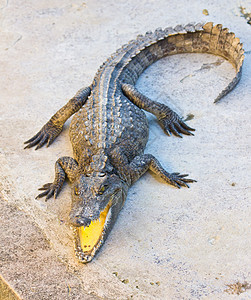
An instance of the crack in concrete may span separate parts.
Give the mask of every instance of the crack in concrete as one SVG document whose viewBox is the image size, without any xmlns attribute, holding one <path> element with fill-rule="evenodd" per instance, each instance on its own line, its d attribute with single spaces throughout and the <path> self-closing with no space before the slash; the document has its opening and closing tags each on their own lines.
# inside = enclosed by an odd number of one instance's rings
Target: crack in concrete
<svg viewBox="0 0 251 300">
<path fill-rule="evenodd" d="M 22 40 L 23 37 L 20 33 L 20 35 L 13 43 L 13 44 L 6 48 L 4 49 L 7 50 L 8 50 L 13 47 L 21 40 Z"/>
<path fill-rule="evenodd" d="M 197 73 L 202 71 L 209 70 L 222 64 L 224 60 L 222 59 L 217 59 L 217 61 L 212 63 L 203 64 L 200 69 L 198 69 L 192 72 L 194 73 L 192 74 L 187 75 L 180 80 L 181 83 L 183 83 L 185 79 L 189 78 L 190 77 L 194 77 L 196 74 Z"/>
</svg>

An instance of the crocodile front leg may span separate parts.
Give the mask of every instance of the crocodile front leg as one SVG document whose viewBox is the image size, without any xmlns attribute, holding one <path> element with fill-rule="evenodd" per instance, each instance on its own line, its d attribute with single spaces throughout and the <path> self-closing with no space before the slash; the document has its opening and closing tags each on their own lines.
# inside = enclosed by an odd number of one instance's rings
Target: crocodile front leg
<svg viewBox="0 0 251 300">
<path fill-rule="evenodd" d="M 51 118 L 42 128 L 39 132 L 30 139 L 25 142 L 25 144 L 29 144 L 24 148 L 30 148 L 36 145 L 35 151 L 40 148 L 47 142 L 47 147 L 52 143 L 62 130 L 64 124 L 68 118 L 79 110 L 83 106 L 91 92 L 91 87 L 85 87 L 87 88 L 80 89 L 73 98 L 70 99 L 67 104 L 54 114 Z"/>
<path fill-rule="evenodd" d="M 78 164 L 73 158 L 69 157 L 60 157 L 55 164 L 55 178 L 53 183 L 50 183 L 44 184 L 42 188 L 39 188 L 39 190 L 43 190 L 45 191 L 41 193 L 35 198 L 41 198 L 45 196 L 46 196 L 46 201 L 51 197 L 54 195 L 54 199 L 56 198 L 62 187 L 65 180 L 65 178 L 66 174 L 68 178 L 72 183 L 76 177 L 78 173 Z"/>
<path fill-rule="evenodd" d="M 121 149 L 115 148 L 111 153 L 111 162 L 117 171 L 120 178 L 124 181 L 130 186 L 140 178 L 146 171 L 150 170 L 160 177 L 169 184 L 179 188 L 182 186 L 185 187 L 189 187 L 187 183 L 197 182 L 193 179 L 185 178 L 188 174 L 183 175 L 179 173 L 169 173 L 163 168 L 159 162 L 153 155 L 149 154 L 144 154 L 136 156 L 129 164 L 128 159 Z"/>
<path fill-rule="evenodd" d="M 194 135 L 190 131 L 196 130 L 186 125 L 178 115 L 167 106 L 163 104 L 153 101 L 139 92 L 133 85 L 127 84 L 122 84 L 122 89 L 125 95 L 136 105 L 140 108 L 145 110 L 155 115 L 164 131 L 170 136 L 171 133 L 178 137 L 182 137 L 181 134 L 190 135 Z"/>
<path fill-rule="evenodd" d="M 181 186 L 190 188 L 189 187 L 187 183 L 197 182 L 195 180 L 187 178 L 188 174 L 183 175 L 179 173 L 169 173 L 163 168 L 159 162 L 153 155 L 149 154 L 143 154 L 143 155 L 135 157 L 133 161 L 129 164 L 129 168 L 128 170 L 130 174 L 131 180 L 131 184 L 138 180 L 147 170 L 150 170 L 162 178 L 165 182 L 178 188 L 181 188 Z"/>
</svg>

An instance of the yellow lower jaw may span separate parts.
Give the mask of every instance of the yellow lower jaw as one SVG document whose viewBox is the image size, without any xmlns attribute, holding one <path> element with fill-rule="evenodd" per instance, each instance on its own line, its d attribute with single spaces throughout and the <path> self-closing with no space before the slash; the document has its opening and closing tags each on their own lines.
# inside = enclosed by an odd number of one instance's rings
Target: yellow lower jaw
<svg viewBox="0 0 251 300">
<path fill-rule="evenodd" d="M 101 236 L 104 226 L 108 212 L 111 206 L 109 202 L 105 209 L 101 212 L 99 219 L 96 220 L 91 222 L 91 224 L 87 227 L 82 226 L 78 228 L 78 232 L 80 240 L 80 244 L 83 252 L 88 252 L 93 249 L 99 240 Z"/>
</svg>

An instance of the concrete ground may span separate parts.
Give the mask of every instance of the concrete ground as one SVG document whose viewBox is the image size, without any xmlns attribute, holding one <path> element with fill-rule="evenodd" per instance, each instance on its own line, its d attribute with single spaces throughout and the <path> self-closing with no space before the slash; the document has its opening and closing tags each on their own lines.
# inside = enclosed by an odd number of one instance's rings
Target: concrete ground
<svg viewBox="0 0 251 300">
<path fill-rule="evenodd" d="M 52 0 L 48 1 L 0 0 L 0 68 L 1 72 L 0 107 L 0 164 L 1 190 L 0 273 L 2 277 L 0 299 L 7 299 L 6 284 L 10 287 L 10 299 L 138 299 L 251 299 L 251 288 L 250 181 L 250 103 L 251 28 L 247 21 L 251 6 L 249 1 L 216 0 L 172 1 L 134 0 L 80 1 Z M 59 138 L 48 148 L 23 150 L 23 142 L 35 134 L 62 105 L 80 88 L 90 84 L 99 65 L 120 46 L 140 34 L 158 27 L 168 27 L 191 22 L 210 21 L 221 23 L 235 33 L 244 44 L 245 56 L 242 78 L 237 87 L 216 106 L 212 102 L 234 76 L 234 68 L 222 58 L 209 55 L 183 55 L 168 57 L 158 62 L 145 71 L 137 83 L 138 89 L 151 98 L 169 105 L 184 118 L 190 116 L 189 126 L 196 128 L 195 136 L 181 139 L 165 136 L 153 117 L 149 115 L 150 138 L 145 152 L 154 154 L 169 171 L 187 173 L 199 182 L 191 184 L 191 189 L 183 188 L 179 190 L 167 185 L 151 173 L 146 174 L 131 188 L 125 205 L 113 230 L 100 253 L 92 263 L 86 265 L 80 264 L 74 256 L 72 231 L 67 223 L 70 206 L 70 188 L 66 185 L 57 199 L 46 202 L 42 199 L 36 201 L 37 188 L 54 179 L 54 163 L 60 156 L 73 155 L 68 134 L 69 121 Z"/>
</svg>

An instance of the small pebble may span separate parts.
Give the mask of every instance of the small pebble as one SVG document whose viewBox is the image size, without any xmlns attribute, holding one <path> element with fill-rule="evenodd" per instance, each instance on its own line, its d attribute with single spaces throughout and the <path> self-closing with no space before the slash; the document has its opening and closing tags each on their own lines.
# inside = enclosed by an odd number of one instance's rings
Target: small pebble
<svg viewBox="0 0 251 300">
<path fill-rule="evenodd" d="M 128 279 L 124 279 L 123 281 L 122 279 L 122 283 L 127 284 L 129 283 L 129 280 Z"/>
<path fill-rule="evenodd" d="M 209 16 L 209 13 L 207 9 L 203 9 L 202 13 L 207 16 L 208 14 Z"/>
</svg>

